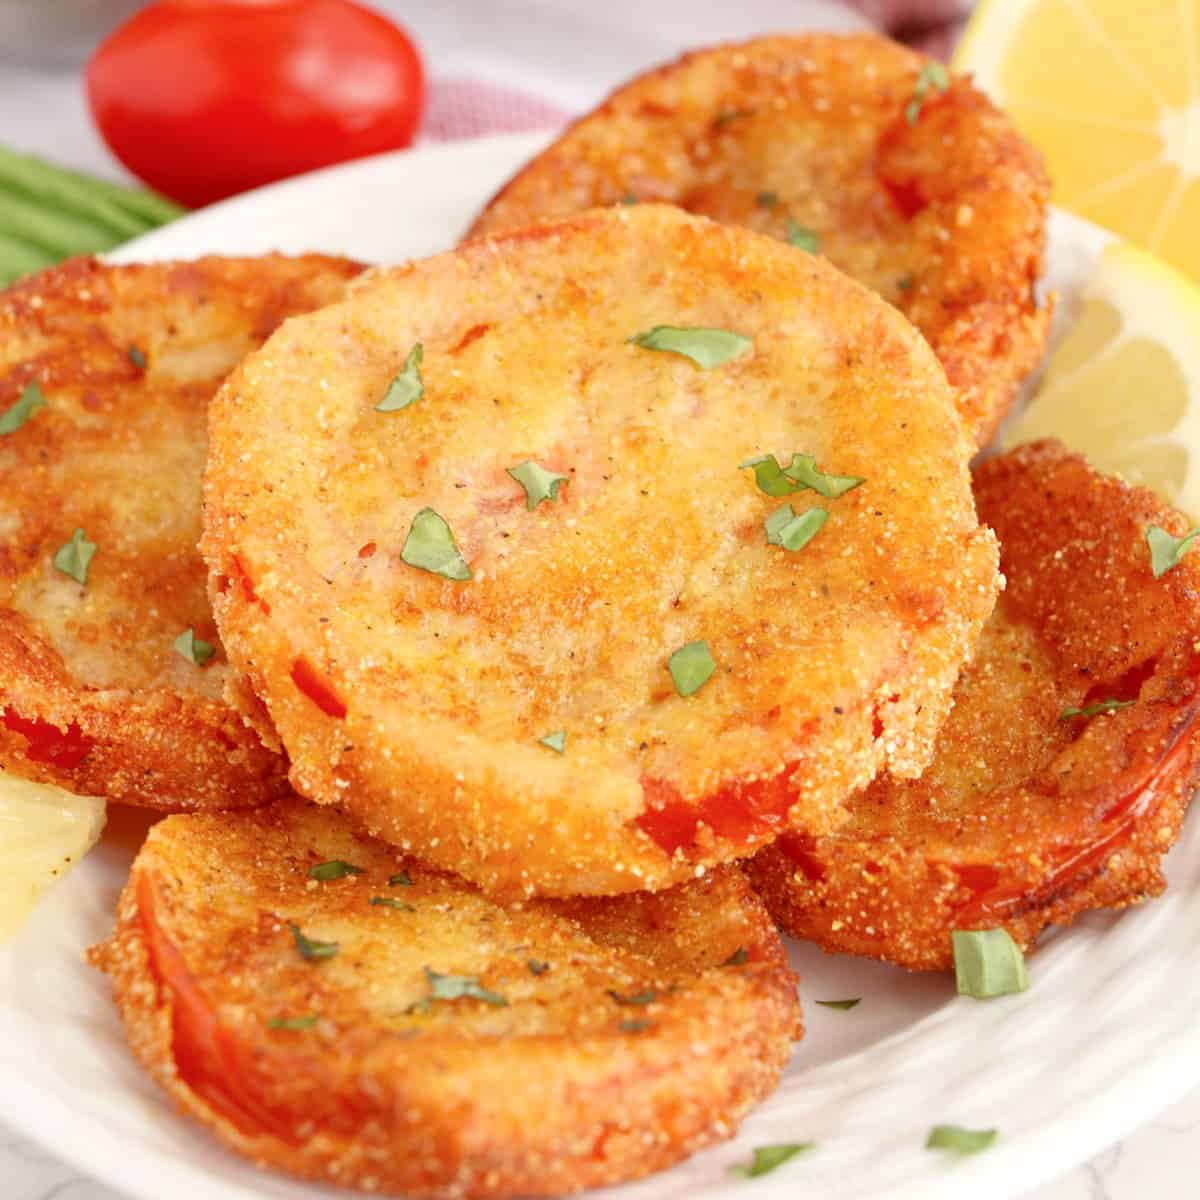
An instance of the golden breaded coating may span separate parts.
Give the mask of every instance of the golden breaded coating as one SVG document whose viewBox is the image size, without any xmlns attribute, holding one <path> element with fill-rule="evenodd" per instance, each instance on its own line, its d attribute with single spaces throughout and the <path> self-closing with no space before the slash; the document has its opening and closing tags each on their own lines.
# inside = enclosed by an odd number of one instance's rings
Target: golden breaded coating
<svg viewBox="0 0 1200 1200">
<path fill-rule="evenodd" d="M 1007 588 L 962 679 L 930 769 L 916 782 L 880 779 L 850 804 L 851 819 L 830 837 L 782 839 L 750 864 L 751 879 L 786 930 L 830 949 L 883 958 L 914 968 L 949 968 L 953 963 L 950 930 L 1003 927 L 1025 948 L 1051 923 L 1065 924 L 1089 909 L 1127 906 L 1164 890 L 1160 861 L 1177 836 L 1200 771 L 1200 559 L 1189 557 L 1155 580 L 1145 534 L 1152 523 L 1182 535 L 1188 523 L 1149 492 L 1095 473 L 1082 458 L 1046 441 L 985 462 L 975 475 L 979 515 L 998 533 Z"/>
<path fill-rule="evenodd" d="M 958 393 L 958 408 L 981 446 L 988 440 L 1042 353 L 1050 312 L 1037 308 L 1032 288 L 1042 268 L 1048 183 L 1041 161 L 1008 119 L 962 77 L 943 91 L 932 60 L 876 35 L 769 37 L 695 52 L 626 83 L 518 173 L 478 216 L 470 235 L 478 236 L 599 205 L 659 200 L 808 246 L 814 237 L 822 255 L 901 309 L 928 339 Z"/>
<path fill-rule="evenodd" d="M 643 1176 L 731 1135 L 746 1112 L 773 1089 L 801 1030 L 796 986 L 774 927 L 740 872 L 728 867 L 664 893 L 500 907 L 454 876 L 429 868 L 354 830 L 340 813 L 285 801 L 254 813 L 172 817 L 152 829 L 121 898 L 117 931 L 91 958 L 111 977 L 133 1052 L 179 1105 L 235 1150 L 263 1165 L 345 1186 L 437 1197 L 552 1195 Z"/>
<path fill-rule="evenodd" d="M 204 551 L 214 573 L 214 605 L 230 657 L 268 707 L 302 794 L 343 807 L 382 837 L 497 892 L 566 895 L 663 888 L 768 841 L 789 824 L 826 830 L 839 819 L 839 804 L 884 766 L 912 775 L 924 768 L 958 670 L 994 600 L 995 540 L 976 523 L 965 464 L 970 452 L 938 363 L 903 317 L 827 264 L 747 231 L 650 205 L 599 211 L 490 240 L 371 277 L 343 304 L 288 324 L 232 376 L 213 406 Z M 758 490 L 748 458 L 812 454 L 820 471 L 866 480 L 835 499 L 795 490 L 786 501 Z M 634 340 L 666 324 L 723 351 L 709 367 Z M 768 544 L 765 520 L 785 505 L 824 524 L 804 547 Z M 537 507 L 510 471 L 528 463 L 563 478 Z M 675 652 L 704 658 L 706 642 L 712 677 L 674 680 Z M 389 397 L 413 391 L 418 346 L 420 397 L 387 412 Z"/>
<path fill-rule="evenodd" d="M 0 768 L 82 793 L 155 808 L 184 809 L 252 804 L 278 796 L 286 789 L 283 760 L 266 750 L 221 697 L 230 672 L 220 648 L 205 589 L 206 571 L 197 549 L 208 402 L 227 372 L 286 318 L 337 299 L 358 267 L 341 259 L 309 258 L 218 259 L 144 266 L 107 266 L 93 260 L 74 260 L 0 293 L 0 723 Z M 189 659 L 172 644 L 190 629 L 198 642 Z"/>
</svg>

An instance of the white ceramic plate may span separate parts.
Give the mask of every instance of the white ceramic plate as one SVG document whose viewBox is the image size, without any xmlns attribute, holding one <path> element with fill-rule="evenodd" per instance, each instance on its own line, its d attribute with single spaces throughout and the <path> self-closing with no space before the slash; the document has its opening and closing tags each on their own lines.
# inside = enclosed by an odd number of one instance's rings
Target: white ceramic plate
<svg viewBox="0 0 1200 1200">
<path fill-rule="evenodd" d="M 793 947 L 809 1029 L 779 1090 L 747 1122 L 738 1139 L 620 1192 L 624 1200 L 707 1200 L 751 1193 L 762 1200 L 803 1195 L 831 1200 L 1007 1200 L 1070 1167 L 1167 1105 L 1200 1078 L 1200 828 L 1195 820 L 1168 863 L 1172 886 L 1166 898 L 1122 916 L 1093 916 L 1048 941 L 1031 962 L 1033 986 L 1025 995 L 984 1002 L 955 997 L 951 980 Z M 177 1116 L 128 1054 L 104 980 L 81 964 L 80 953 L 110 929 L 115 900 L 146 821 L 118 811 L 101 846 L 48 897 L 20 938 L 0 950 L 0 1117 L 78 1167 L 138 1200 L 312 1200 L 345 1195 L 259 1172 L 222 1151 L 201 1129 Z M 312 250 L 336 251 L 384 262 L 450 246 L 476 209 L 541 140 L 523 136 L 441 147 L 353 164 L 250 194 L 191 217 L 122 250 L 121 259 Z M 1048 284 L 1060 293 L 1064 320 L 1106 236 L 1080 221 L 1055 215 Z M 1000 1129 L 1002 1137 L 988 1153 L 955 1164 L 922 1148 L 929 1126 L 943 1122 Z M 753 1183 L 733 1180 L 726 1169 L 760 1143 L 815 1139 L 816 1151 Z M 864 997 L 852 1012 L 828 1011 L 813 1000 Z"/>
</svg>

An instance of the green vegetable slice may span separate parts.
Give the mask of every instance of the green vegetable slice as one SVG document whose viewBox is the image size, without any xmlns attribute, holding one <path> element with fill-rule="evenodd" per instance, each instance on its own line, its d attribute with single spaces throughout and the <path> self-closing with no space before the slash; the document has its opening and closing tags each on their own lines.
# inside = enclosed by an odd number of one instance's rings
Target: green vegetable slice
<svg viewBox="0 0 1200 1200">
<path fill-rule="evenodd" d="M 992 929 L 977 931 L 952 931 L 957 992 L 978 999 L 985 999 L 1021 992 L 1028 988 L 1029 982 L 1023 954 L 1005 929 Z"/>
<path fill-rule="evenodd" d="M 626 996 L 619 992 L 610 989 L 607 993 L 618 1005 L 627 1006 L 644 1006 L 652 1003 L 659 997 L 656 988 L 648 988 L 640 992 Z"/>
<path fill-rule="evenodd" d="M 37 381 L 32 381 L 23 390 L 18 400 L 0 415 L 0 435 L 6 436 L 18 431 L 39 409 L 46 407 L 46 400 Z"/>
<path fill-rule="evenodd" d="M 185 659 L 197 666 L 203 667 L 215 654 L 215 649 L 214 645 L 196 637 L 193 629 L 189 628 L 177 636 L 172 643 L 173 649 Z"/>
<path fill-rule="evenodd" d="M 465 998 L 477 1000 L 498 1007 L 508 1006 L 507 998 L 481 987 L 478 977 L 473 977 L 439 973 L 426 966 L 424 970 L 430 986 L 430 1001 L 454 1001 Z"/>
<path fill-rule="evenodd" d="M 817 467 L 815 457 L 806 454 L 794 453 L 790 465 L 783 469 L 783 474 L 797 483 L 800 488 L 809 488 L 816 491 L 824 498 L 835 499 L 858 487 L 866 480 L 862 477 L 842 476 L 823 472 Z"/>
<path fill-rule="evenodd" d="M 514 467 L 506 469 L 506 473 L 520 484 L 525 491 L 527 510 L 533 511 L 544 501 L 555 502 L 558 498 L 559 491 L 563 483 L 569 480 L 568 476 L 548 471 L 529 459 Z"/>
<path fill-rule="evenodd" d="M 819 248 L 819 238 L 815 231 L 801 225 L 793 219 L 789 219 L 787 227 L 787 239 L 790 244 L 811 254 L 817 253 Z"/>
<path fill-rule="evenodd" d="M 323 941 L 307 938 L 297 924 L 288 922 L 288 927 L 292 932 L 296 948 L 302 957 L 308 961 L 319 961 L 329 959 L 335 956 L 340 948 L 339 943 L 335 941 Z"/>
<path fill-rule="evenodd" d="M 678 694 L 682 697 L 688 697 L 697 692 L 709 679 L 715 671 L 715 665 L 707 640 L 699 640 L 687 644 L 676 650 L 670 657 L 668 666 Z"/>
<path fill-rule="evenodd" d="M 719 965 L 723 967 L 731 967 L 744 965 L 748 960 L 748 952 L 744 947 L 740 947 Z"/>
<path fill-rule="evenodd" d="M 363 874 L 364 870 L 343 860 L 329 860 L 310 867 L 307 874 L 310 879 L 322 881 L 331 881 L 350 876 Z"/>
<path fill-rule="evenodd" d="M 939 92 L 945 92 L 949 86 L 949 75 L 944 65 L 935 61 L 926 64 L 918 75 L 911 98 L 905 107 L 905 117 L 909 125 L 916 125 L 931 90 L 935 89 Z"/>
<path fill-rule="evenodd" d="M 812 507 L 797 516 L 790 503 L 782 506 L 767 517 L 763 524 L 768 544 L 777 545 L 794 552 L 804 548 L 817 534 L 830 515 L 824 508 Z"/>
<path fill-rule="evenodd" d="M 1064 708 L 1059 719 L 1063 721 L 1078 717 L 1090 717 L 1126 708 L 1134 705 L 1136 701 L 1120 701 L 1113 699 L 1108 699 L 1083 707 L 1072 707 Z"/>
<path fill-rule="evenodd" d="M 815 1146 L 815 1142 L 802 1142 L 798 1143 L 786 1143 L 756 1147 L 753 1151 L 751 1164 L 738 1164 L 730 1167 L 730 1173 L 747 1178 L 754 1178 L 767 1174 L 796 1156 L 811 1151 Z"/>
<path fill-rule="evenodd" d="M 779 197 L 777 193 L 773 191 L 762 191 L 757 194 L 756 199 L 756 204 L 760 207 L 769 210 L 774 209 L 778 204 Z"/>
<path fill-rule="evenodd" d="M 763 493 L 776 498 L 792 494 L 800 489 L 796 482 L 787 476 L 772 453 L 749 458 L 738 465 L 740 469 L 753 468 L 756 484 Z"/>
<path fill-rule="evenodd" d="M 415 907 L 397 899 L 383 896 L 372 896 L 369 900 L 369 906 L 385 907 L 404 912 L 413 912 L 417 911 Z"/>
<path fill-rule="evenodd" d="M 544 745 L 559 754 L 565 753 L 566 734 L 565 730 L 558 730 L 547 735 L 539 739 L 539 744 Z"/>
<path fill-rule="evenodd" d="M 648 1031 L 654 1027 L 654 1022 L 643 1018 L 630 1018 L 619 1021 L 618 1028 L 620 1032 L 632 1034 L 636 1034 Z"/>
<path fill-rule="evenodd" d="M 403 870 L 391 876 L 387 881 L 389 886 L 413 886 L 413 882 L 408 874 L 407 870 Z"/>
<path fill-rule="evenodd" d="M 979 1130 L 969 1130 L 957 1125 L 938 1125 L 931 1129 L 925 1144 L 927 1149 L 935 1149 L 944 1150 L 960 1156 L 972 1155 L 987 1149 L 996 1141 L 999 1132 L 995 1129 Z"/>
<path fill-rule="evenodd" d="M 314 1013 L 295 1017 L 274 1017 L 269 1019 L 267 1024 L 270 1029 L 297 1031 L 310 1029 L 316 1025 L 320 1019 L 319 1015 Z"/>
<path fill-rule="evenodd" d="M 148 360 L 144 351 L 136 345 L 132 344 L 128 348 L 127 355 L 133 366 L 139 370 L 145 370 L 148 364 Z"/>
<path fill-rule="evenodd" d="M 841 1011 L 849 1011 L 856 1007 L 861 1003 L 862 997 L 851 998 L 836 1000 L 819 1000 L 815 1002 L 819 1005 L 828 1008 Z"/>
<path fill-rule="evenodd" d="M 659 325 L 627 339 L 644 349 L 678 354 L 687 358 L 703 369 L 709 369 L 722 365 L 752 347 L 752 340 L 742 335 L 722 329 L 698 327 L 679 327 Z"/>
<path fill-rule="evenodd" d="M 427 507 L 418 512 L 414 518 L 401 552 L 401 559 L 410 566 L 457 581 L 466 581 L 472 578 L 471 570 L 462 556 L 446 521 L 431 508 Z"/>
<path fill-rule="evenodd" d="M 1177 539 L 1157 525 L 1150 525 L 1146 531 L 1146 540 L 1150 550 L 1152 571 L 1155 578 L 1159 578 L 1177 565 L 1190 548 L 1193 542 L 1200 534 L 1200 528 L 1193 529 L 1181 538 Z"/>
<path fill-rule="evenodd" d="M 420 366 L 423 360 L 423 343 L 417 342 L 409 351 L 402 369 L 392 380 L 382 400 L 375 407 L 378 412 L 391 412 L 404 409 L 423 397 L 424 386 L 420 371 Z"/>
<path fill-rule="evenodd" d="M 86 584 L 90 564 L 97 548 L 96 544 L 88 541 L 83 528 L 75 528 L 70 540 L 57 550 L 52 560 L 55 568 L 82 585 Z"/>
</svg>

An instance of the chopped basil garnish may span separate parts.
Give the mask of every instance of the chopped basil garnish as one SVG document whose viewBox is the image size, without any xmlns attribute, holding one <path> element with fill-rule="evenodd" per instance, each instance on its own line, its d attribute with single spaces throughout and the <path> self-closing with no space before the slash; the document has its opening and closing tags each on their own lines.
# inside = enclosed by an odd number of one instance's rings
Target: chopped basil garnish
<svg viewBox="0 0 1200 1200">
<path fill-rule="evenodd" d="M 748 951 L 743 947 L 738 947 L 725 961 L 720 964 L 723 967 L 742 966 L 748 961 Z"/>
<path fill-rule="evenodd" d="M 848 1011 L 856 1007 L 861 1001 L 861 997 L 836 1000 L 821 1000 L 815 1001 L 818 1005 L 832 1009 L 842 1011 Z"/>
<path fill-rule="evenodd" d="M 978 999 L 984 999 L 1021 992 L 1028 988 L 1029 984 L 1023 953 L 1005 929 L 993 929 L 980 931 L 952 931 L 957 992 Z"/>
<path fill-rule="evenodd" d="M 1108 699 L 1083 707 L 1068 707 L 1063 710 L 1059 719 L 1063 721 L 1078 717 L 1090 717 L 1126 708 L 1136 704 L 1134 700 L 1124 701 Z"/>
<path fill-rule="evenodd" d="M 651 1029 L 654 1027 L 654 1023 L 650 1020 L 639 1018 L 624 1019 L 619 1023 L 618 1028 L 620 1032 L 632 1034 L 642 1033 Z"/>
<path fill-rule="evenodd" d="M 394 898 L 381 896 L 372 896 L 369 900 L 369 906 L 385 907 L 406 912 L 413 912 L 417 911 L 413 906 Z"/>
<path fill-rule="evenodd" d="M 391 412 L 403 409 L 422 398 L 424 389 L 420 368 L 423 358 L 423 344 L 418 342 L 411 349 L 399 374 L 394 377 L 383 398 L 375 407 L 379 412 Z"/>
<path fill-rule="evenodd" d="M 329 860 L 310 867 L 308 877 L 315 880 L 330 881 L 364 873 L 363 869 L 342 860 Z"/>
<path fill-rule="evenodd" d="M 678 693 L 681 697 L 688 697 L 697 692 L 709 679 L 715 671 L 715 665 L 707 641 L 699 640 L 687 644 L 675 651 L 670 657 L 668 667 Z"/>
<path fill-rule="evenodd" d="M 76 528 L 70 540 L 56 551 L 52 561 L 56 569 L 72 578 L 81 585 L 86 584 L 89 566 L 97 548 L 96 544 L 88 541 L 82 528 Z"/>
<path fill-rule="evenodd" d="M 749 467 L 754 469 L 756 485 L 767 495 L 780 497 L 807 489 L 812 489 L 825 498 L 836 499 L 864 483 L 864 477 L 842 476 L 823 472 L 817 467 L 815 456 L 794 452 L 790 464 L 782 468 L 773 455 L 760 455 L 746 460 L 739 465 L 740 470 Z"/>
<path fill-rule="evenodd" d="M 978 1153 L 990 1147 L 998 1138 L 998 1131 L 994 1129 L 973 1131 L 954 1125 L 939 1125 L 932 1128 L 925 1143 L 926 1149 L 940 1149 L 962 1156 Z"/>
<path fill-rule="evenodd" d="M 793 1158 L 814 1148 L 815 1143 L 809 1142 L 770 1145 L 754 1148 L 751 1164 L 738 1164 L 730 1167 L 730 1173 L 748 1178 L 754 1178 L 768 1173 Z"/>
<path fill-rule="evenodd" d="M 308 961 L 317 961 L 332 958 L 338 953 L 340 943 L 315 940 L 307 937 L 295 923 L 288 923 L 288 927 L 292 932 L 296 947 L 301 956 Z"/>
<path fill-rule="evenodd" d="M 647 988 L 641 992 L 626 996 L 614 990 L 609 989 L 607 994 L 619 1005 L 626 1006 L 644 1006 L 652 1003 L 658 998 L 658 991 L 653 988 Z"/>
<path fill-rule="evenodd" d="M 684 356 L 703 369 L 710 369 L 721 365 L 753 346 L 752 340 L 744 336 L 727 330 L 698 327 L 685 328 L 660 325 L 631 337 L 629 341 L 647 350 L 669 352 Z"/>
<path fill-rule="evenodd" d="M 565 754 L 566 733 L 565 730 L 558 730 L 547 735 L 539 739 L 539 744 L 546 746 L 559 754 Z"/>
<path fill-rule="evenodd" d="M 556 502 L 561 485 L 569 480 L 568 476 L 548 471 L 532 461 L 528 460 L 515 467 L 506 469 L 506 473 L 519 483 L 525 489 L 527 510 L 533 510 L 544 501 Z"/>
<path fill-rule="evenodd" d="M 917 78 L 911 98 L 905 108 L 905 117 L 909 125 L 916 125 L 931 88 L 941 92 L 945 92 L 949 86 L 949 75 L 944 65 L 932 60 L 924 66 Z"/>
<path fill-rule="evenodd" d="M 446 521 L 431 508 L 426 507 L 418 512 L 414 518 L 401 552 L 401 560 L 410 565 L 458 582 L 472 579 L 471 570 L 462 556 Z"/>
<path fill-rule="evenodd" d="M 183 658 L 197 666 L 203 666 L 215 655 L 215 646 L 196 637 L 193 629 L 189 628 L 175 638 L 172 644 L 174 650 L 180 654 Z"/>
<path fill-rule="evenodd" d="M 268 1027 L 275 1030 L 286 1030 L 297 1031 L 310 1029 L 316 1025 L 320 1019 L 319 1014 L 309 1014 L 304 1016 L 292 1017 L 274 1017 L 269 1019 Z"/>
<path fill-rule="evenodd" d="M 1151 525 L 1146 529 L 1146 540 L 1150 550 L 1152 571 L 1155 578 L 1160 577 L 1179 563 L 1194 541 L 1200 534 L 1200 528 L 1194 529 L 1178 540 L 1159 526 Z"/>
<path fill-rule="evenodd" d="M 465 998 L 478 1000 L 493 1006 L 501 1007 L 509 1005 L 507 999 L 482 987 L 477 977 L 462 976 L 438 973 L 427 966 L 423 969 L 430 986 L 429 1001 L 454 1001 Z"/>
<path fill-rule="evenodd" d="M 25 387 L 17 401 L 0 415 L 0 435 L 7 436 L 17 431 L 40 409 L 46 406 L 46 400 L 38 384 L 35 380 Z"/>
<path fill-rule="evenodd" d="M 773 512 L 764 522 L 767 544 L 777 545 L 794 552 L 806 546 L 824 525 L 830 513 L 820 507 L 812 507 L 797 516 L 789 502 Z"/>
<path fill-rule="evenodd" d="M 535 976 L 540 976 L 546 973 L 551 969 L 549 963 L 534 959 L 529 959 L 526 963 L 527 969 Z"/>
<path fill-rule="evenodd" d="M 793 219 L 789 219 L 787 227 L 787 239 L 790 244 L 811 254 L 815 254 L 819 247 L 819 239 L 815 231 L 801 225 Z"/>
<path fill-rule="evenodd" d="M 391 876 L 387 881 L 389 886 L 413 886 L 413 882 L 410 877 L 406 869 Z"/>
<path fill-rule="evenodd" d="M 770 210 L 775 208 L 778 203 L 778 194 L 773 191 L 761 191 L 756 197 L 756 203 L 759 207 Z"/>
<path fill-rule="evenodd" d="M 133 366 L 139 370 L 145 370 L 147 366 L 147 356 L 138 346 L 131 344 L 128 348 L 127 355 Z"/>
</svg>

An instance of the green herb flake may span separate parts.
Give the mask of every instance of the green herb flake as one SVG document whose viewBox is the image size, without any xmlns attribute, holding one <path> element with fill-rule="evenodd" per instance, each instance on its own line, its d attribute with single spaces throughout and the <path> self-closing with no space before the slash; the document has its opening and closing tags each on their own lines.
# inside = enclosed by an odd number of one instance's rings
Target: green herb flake
<svg viewBox="0 0 1200 1200">
<path fill-rule="evenodd" d="M 342 860 L 329 860 L 310 867 L 307 874 L 310 879 L 322 881 L 330 881 L 339 879 L 349 876 L 359 875 L 364 873 L 363 869 Z"/>
<path fill-rule="evenodd" d="M 757 194 L 756 199 L 757 206 L 768 210 L 772 210 L 778 205 L 779 199 L 778 194 L 773 191 L 762 191 Z"/>
<path fill-rule="evenodd" d="M 551 965 L 547 962 L 534 959 L 527 959 L 526 964 L 527 968 L 532 975 L 539 976 L 546 974 L 551 969 Z"/>
<path fill-rule="evenodd" d="M 1005 929 L 991 929 L 979 931 L 953 931 L 952 936 L 957 992 L 978 999 L 984 999 L 1021 992 L 1028 988 L 1029 984 L 1023 953 Z"/>
<path fill-rule="evenodd" d="M 136 369 L 143 371 L 146 369 L 148 361 L 146 353 L 136 345 L 132 344 L 128 347 L 127 354 L 129 360 Z"/>
<path fill-rule="evenodd" d="M 97 548 L 96 544 L 88 541 L 83 528 L 76 528 L 69 541 L 57 550 L 52 561 L 55 568 L 82 585 L 86 584 L 90 564 Z"/>
<path fill-rule="evenodd" d="M 747 1178 L 754 1178 L 767 1174 L 796 1156 L 809 1152 L 815 1147 L 815 1142 L 803 1142 L 799 1143 L 787 1143 L 757 1147 L 753 1151 L 751 1164 L 738 1164 L 730 1167 L 730 1173 Z"/>
<path fill-rule="evenodd" d="M 614 990 L 608 990 L 607 994 L 619 1005 L 626 1006 L 645 1006 L 654 1002 L 658 997 L 658 991 L 653 988 L 648 988 L 640 992 L 626 996 Z"/>
<path fill-rule="evenodd" d="M 1181 538 L 1177 539 L 1157 525 L 1150 525 L 1146 531 L 1146 540 L 1150 550 L 1152 571 L 1155 578 L 1159 578 L 1178 564 L 1200 533 L 1200 528 L 1193 529 Z"/>
<path fill-rule="evenodd" d="M 916 125 L 931 89 L 935 89 L 939 92 L 945 92 L 949 86 L 949 75 L 944 65 L 939 62 L 931 61 L 924 66 L 917 78 L 912 95 L 905 108 L 905 117 L 909 125 Z"/>
<path fill-rule="evenodd" d="M 1083 707 L 1072 707 L 1064 708 L 1060 715 L 1060 720 L 1065 721 L 1079 717 L 1088 718 L 1130 707 L 1136 703 L 1134 700 L 1124 701 L 1108 699 Z"/>
<path fill-rule="evenodd" d="M 471 570 L 462 556 L 446 521 L 431 508 L 427 507 L 418 512 L 413 520 L 401 552 L 401 560 L 416 568 L 457 581 L 466 581 L 472 578 Z"/>
<path fill-rule="evenodd" d="M 389 877 L 387 881 L 388 886 L 413 886 L 413 882 L 406 869 Z"/>
<path fill-rule="evenodd" d="M 827 510 L 813 506 L 797 516 L 790 503 L 782 506 L 767 517 L 763 524 L 768 544 L 780 546 L 789 551 L 796 552 L 805 547 L 821 529 L 829 516 Z"/>
<path fill-rule="evenodd" d="M 37 382 L 33 381 L 26 386 L 17 400 L 0 415 L 0 435 L 5 436 L 11 435 L 19 429 L 40 409 L 46 406 L 46 400 Z"/>
<path fill-rule="evenodd" d="M 566 735 L 565 730 L 557 730 L 539 739 L 539 744 L 547 747 L 561 755 L 565 753 Z"/>
<path fill-rule="evenodd" d="M 203 667 L 215 654 L 215 646 L 196 637 L 193 629 L 189 628 L 175 638 L 172 643 L 173 649 L 188 661 L 197 666 Z"/>
<path fill-rule="evenodd" d="M 998 1133 L 997 1129 L 979 1130 L 970 1130 L 954 1125 L 938 1125 L 931 1129 L 925 1144 L 926 1148 L 947 1151 L 957 1156 L 973 1155 L 989 1148 L 997 1139 Z"/>
<path fill-rule="evenodd" d="M 821 1006 L 831 1009 L 841 1011 L 848 1011 L 853 1009 L 860 1004 L 862 997 L 834 1000 L 817 1000 L 816 1003 Z"/>
<path fill-rule="evenodd" d="M 558 500 L 559 491 L 563 483 L 570 481 L 568 476 L 548 471 L 532 461 L 528 460 L 514 467 L 506 469 L 506 473 L 522 486 L 525 492 L 527 510 L 533 511 L 544 501 L 554 502 Z"/>
<path fill-rule="evenodd" d="M 419 370 L 423 359 L 423 343 L 417 342 L 408 353 L 402 370 L 393 379 L 380 403 L 375 406 L 377 412 L 393 412 L 406 408 L 423 397 L 425 387 Z"/>
<path fill-rule="evenodd" d="M 460 999 L 474 999 L 498 1007 L 504 1007 L 509 1004 L 506 998 L 482 987 L 477 977 L 438 973 L 427 966 L 423 969 L 430 986 L 430 1001 L 456 1001 Z"/>
<path fill-rule="evenodd" d="M 910 292 L 916 283 L 913 274 L 907 274 L 898 279 L 897 286 L 901 292 Z"/>
<path fill-rule="evenodd" d="M 291 931 L 298 951 L 303 958 L 308 961 L 319 961 L 329 959 L 335 956 L 339 950 L 339 943 L 331 941 L 321 941 L 307 938 L 296 923 L 288 923 L 288 927 Z"/>
<path fill-rule="evenodd" d="M 733 967 L 745 965 L 749 957 L 747 950 L 743 947 L 739 947 L 725 960 L 720 965 L 723 967 Z"/>
<path fill-rule="evenodd" d="M 619 1032 L 630 1034 L 637 1034 L 645 1032 L 654 1028 L 654 1022 L 646 1019 L 639 1018 L 623 1019 L 618 1025 Z"/>
<path fill-rule="evenodd" d="M 805 488 L 817 491 L 823 498 L 836 499 L 866 482 L 863 477 L 843 476 L 823 472 L 817 467 L 815 457 L 806 454 L 794 453 L 790 465 L 782 469 L 782 473 L 797 484 L 801 490 Z"/>
<path fill-rule="evenodd" d="M 761 492 L 776 498 L 792 494 L 799 489 L 797 483 L 788 477 L 777 461 L 774 455 L 767 454 L 750 458 L 739 464 L 739 469 L 753 468 L 756 484 Z"/>
<path fill-rule="evenodd" d="M 707 640 L 698 640 L 684 645 L 672 653 L 668 662 L 669 670 L 679 696 L 686 697 L 693 695 L 708 681 L 715 671 L 715 665 Z"/>
<path fill-rule="evenodd" d="M 628 341 L 644 349 L 678 354 L 689 359 L 704 370 L 722 365 L 752 347 L 752 340 L 742 335 L 722 329 L 698 327 L 679 327 L 660 325 L 631 337 Z"/>
<path fill-rule="evenodd" d="M 631 192 L 626 192 L 620 199 L 618 203 L 623 206 L 628 206 L 637 204 L 639 201 L 637 196 Z"/>
<path fill-rule="evenodd" d="M 811 254 L 817 253 L 819 248 L 819 238 L 815 231 L 801 225 L 793 219 L 789 219 L 787 227 L 787 239 L 790 244 Z"/>
<path fill-rule="evenodd" d="M 311 1029 L 319 1022 L 320 1018 L 318 1014 L 308 1014 L 303 1016 L 293 1017 L 273 1017 L 268 1020 L 268 1028 L 275 1030 L 299 1031 Z"/>
<path fill-rule="evenodd" d="M 369 900 L 369 906 L 385 907 L 404 912 L 413 912 L 417 911 L 414 906 L 406 903 L 394 898 L 382 896 L 372 896 Z"/>
</svg>

